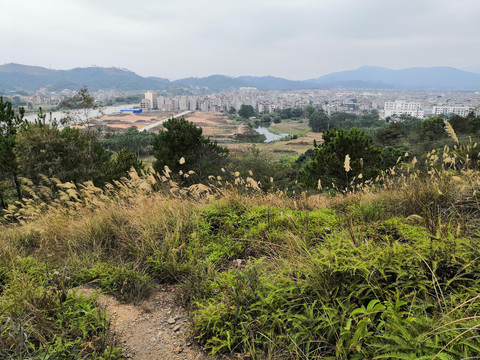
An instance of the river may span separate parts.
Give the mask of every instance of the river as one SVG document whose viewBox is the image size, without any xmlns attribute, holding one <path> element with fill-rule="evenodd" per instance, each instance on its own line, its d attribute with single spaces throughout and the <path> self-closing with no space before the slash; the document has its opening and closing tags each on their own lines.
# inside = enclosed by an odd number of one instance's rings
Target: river
<svg viewBox="0 0 480 360">
<path fill-rule="evenodd" d="M 265 135 L 266 139 L 264 142 L 271 142 L 277 140 L 278 140 L 287 136 L 289 136 L 289 134 L 275 134 L 269 131 L 267 127 L 260 127 L 253 129 L 260 134 Z"/>
</svg>

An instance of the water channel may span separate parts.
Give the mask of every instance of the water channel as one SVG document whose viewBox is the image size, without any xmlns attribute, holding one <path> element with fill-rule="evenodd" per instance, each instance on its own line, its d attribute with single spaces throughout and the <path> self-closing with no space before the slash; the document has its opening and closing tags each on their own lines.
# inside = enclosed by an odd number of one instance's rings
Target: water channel
<svg viewBox="0 0 480 360">
<path fill-rule="evenodd" d="M 282 134 L 275 134 L 269 131 L 267 127 L 260 127 L 253 129 L 258 133 L 264 135 L 265 135 L 266 139 L 264 142 L 266 143 L 281 139 L 287 136 L 289 136 L 290 135 L 286 133 Z"/>
</svg>

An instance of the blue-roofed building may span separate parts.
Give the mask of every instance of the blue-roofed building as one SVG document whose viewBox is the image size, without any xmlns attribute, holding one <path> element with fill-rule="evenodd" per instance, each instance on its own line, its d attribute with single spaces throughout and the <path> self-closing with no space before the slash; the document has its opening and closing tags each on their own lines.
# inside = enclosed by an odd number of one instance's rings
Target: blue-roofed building
<svg viewBox="0 0 480 360">
<path fill-rule="evenodd" d="M 142 113 L 142 109 L 121 109 L 120 111 L 121 113 L 130 112 L 135 114 Z"/>
</svg>

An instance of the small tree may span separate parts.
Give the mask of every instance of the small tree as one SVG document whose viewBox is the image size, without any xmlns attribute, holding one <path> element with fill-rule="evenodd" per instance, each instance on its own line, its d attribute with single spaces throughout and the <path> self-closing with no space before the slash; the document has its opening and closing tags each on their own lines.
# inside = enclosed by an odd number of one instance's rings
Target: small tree
<svg viewBox="0 0 480 360">
<path fill-rule="evenodd" d="M 18 178 L 18 165 L 14 149 L 16 145 L 16 137 L 19 127 L 24 121 L 24 109 L 20 107 L 18 115 L 16 114 L 10 101 L 5 101 L 4 103 L 3 97 L 0 97 L 0 180 L 10 178 L 13 180 L 17 194 L 18 200 L 22 199 L 20 184 Z M 3 206 L 4 206 L 3 193 L 0 195 Z"/>
<path fill-rule="evenodd" d="M 456 133 L 463 134 L 468 132 L 469 125 L 469 121 L 467 117 L 463 117 L 458 115 L 453 115 L 449 120 L 449 121 L 453 128 Z"/>
<path fill-rule="evenodd" d="M 61 136 L 65 139 L 69 149 L 69 160 L 67 164 L 67 168 L 71 175 L 70 181 L 79 182 L 91 180 L 96 184 L 101 185 L 105 180 L 104 174 L 111 157 L 111 152 L 107 152 L 98 141 L 95 133 L 90 131 L 84 133 L 78 129 L 66 127 L 61 132 Z"/>
<path fill-rule="evenodd" d="M 234 159 L 232 165 L 233 170 L 238 171 L 243 177 L 250 176 L 250 171 L 253 175 L 251 176 L 260 183 L 260 187 L 264 190 L 268 190 L 272 185 L 270 181 L 270 177 L 277 177 L 275 166 L 270 153 L 262 152 L 253 144 L 240 155 Z"/>
<path fill-rule="evenodd" d="M 68 143 L 61 137 L 60 132 L 57 128 L 48 125 L 34 124 L 22 127 L 17 136 L 17 142 L 15 152 L 19 164 L 18 168 L 21 175 L 35 182 L 39 179 L 40 174 L 61 179 L 63 181 L 71 180 L 66 178 L 64 168 L 67 162 L 71 160 Z"/>
<path fill-rule="evenodd" d="M 305 110 L 301 108 L 293 108 L 292 111 L 292 115 L 297 118 L 302 118 L 305 114 Z"/>
<path fill-rule="evenodd" d="M 312 161 L 308 162 L 300 172 L 300 178 L 304 184 L 310 187 L 315 187 L 320 179 L 323 184 L 329 184 L 334 183 L 337 187 L 342 189 L 348 187 L 348 182 L 344 165 L 347 154 L 350 160 L 348 176 L 349 180 L 362 174 L 362 179 L 367 179 L 378 175 L 382 166 L 382 149 L 372 146 L 373 139 L 367 136 L 365 133 L 355 128 L 348 131 L 341 129 L 337 130 L 333 129 L 325 131 L 322 136 L 325 141 L 314 149 L 314 157 Z"/>
<path fill-rule="evenodd" d="M 468 129 L 471 133 L 472 133 L 476 134 L 480 132 L 480 117 L 474 117 L 470 119 L 469 118 Z"/>
<path fill-rule="evenodd" d="M 253 107 L 250 105 L 246 105 L 242 104 L 240 110 L 238 111 L 238 115 L 242 117 L 247 119 L 251 117 L 255 116 L 255 112 Z"/>
<path fill-rule="evenodd" d="M 19 174 L 30 179 L 34 182 L 38 180 L 40 173 L 49 177 L 55 177 L 63 181 L 81 182 L 91 180 L 100 185 L 105 181 L 104 175 L 109 163 L 110 153 L 106 152 L 98 142 L 93 133 L 81 131 L 77 129 L 67 128 L 60 130 L 53 126 L 37 123 L 22 127 L 17 136 L 17 143 L 15 149 L 15 154 L 18 161 L 18 168 Z"/>
<path fill-rule="evenodd" d="M 399 142 L 405 135 L 404 130 L 399 123 L 392 122 L 385 128 L 378 131 L 375 135 L 376 141 L 385 146 L 395 144 Z"/>
<path fill-rule="evenodd" d="M 429 140 L 429 141 L 443 138 L 447 136 L 447 135 L 444 129 L 445 127 L 444 120 L 437 116 L 433 117 L 422 121 L 420 125 L 420 139 L 425 140 Z"/>
<path fill-rule="evenodd" d="M 315 111 L 310 115 L 309 120 L 309 125 L 313 132 L 319 132 L 330 129 L 329 128 L 330 120 L 328 116 L 322 111 Z"/>
<path fill-rule="evenodd" d="M 137 157 L 135 153 L 131 152 L 124 147 L 109 164 L 105 173 L 106 181 L 118 180 L 124 176 L 128 174 L 132 167 L 138 172 L 143 168 L 143 164 Z"/>
<path fill-rule="evenodd" d="M 225 166 L 227 161 L 225 157 L 227 150 L 218 146 L 218 145 L 202 135 L 202 129 L 197 127 L 183 118 L 172 118 L 163 123 L 164 128 L 168 131 L 160 131 L 152 143 L 153 150 L 153 154 L 156 159 L 153 165 L 155 170 L 159 172 L 163 171 L 165 165 L 169 167 L 176 175 L 182 170 L 184 172 L 191 170 L 195 171 L 200 182 L 205 181 L 209 175 L 215 175 L 219 173 L 221 168 Z M 181 158 L 185 161 L 180 162 Z"/>
<path fill-rule="evenodd" d="M 316 110 L 315 106 L 309 105 L 305 108 L 305 115 L 309 118 Z"/>
<path fill-rule="evenodd" d="M 64 117 L 60 120 L 61 124 L 79 124 L 83 126 L 88 130 L 90 129 L 91 121 L 94 111 L 98 111 L 102 114 L 103 109 L 97 104 L 94 97 L 90 93 L 87 87 L 82 87 L 73 97 L 65 99 L 59 104 L 59 108 L 63 109 Z"/>
</svg>

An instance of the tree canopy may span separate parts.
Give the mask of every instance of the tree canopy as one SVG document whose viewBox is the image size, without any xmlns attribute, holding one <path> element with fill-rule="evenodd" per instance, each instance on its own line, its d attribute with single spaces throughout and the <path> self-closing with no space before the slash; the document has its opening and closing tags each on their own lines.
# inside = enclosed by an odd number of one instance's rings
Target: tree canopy
<svg viewBox="0 0 480 360">
<path fill-rule="evenodd" d="M 80 124 L 88 130 L 90 127 L 90 119 L 94 110 L 102 110 L 101 108 L 89 91 L 87 87 L 83 87 L 78 91 L 76 92 L 74 96 L 63 100 L 58 107 L 64 111 L 64 117 L 59 121 L 63 124 Z"/>
<path fill-rule="evenodd" d="M 238 110 L 238 115 L 242 117 L 247 119 L 251 117 L 255 116 L 255 112 L 253 107 L 250 105 L 248 105 L 242 104 L 239 111 Z"/>
<path fill-rule="evenodd" d="M 143 164 L 137 157 L 135 153 L 131 152 L 128 149 L 124 148 L 116 154 L 115 158 L 111 160 L 105 172 L 105 177 L 107 181 L 118 180 L 125 176 L 130 171 L 132 167 L 138 172 L 143 168 Z"/>
<path fill-rule="evenodd" d="M 113 134 L 106 138 L 99 141 L 106 149 L 118 152 L 125 148 L 131 152 L 135 153 L 137 157 L 150 155 L 151 149 L 151 143 L 156 136 L 154 133 L 146 131 L 142 132 L 138 131 L 137 127 L 132 127 L 121 133 L 117 134 Z"/>
<path fill-rule="evenodd" d="M 16 144 L 16 137 L 19 127 L 23 123 L 24 109 L 20 108 L 18 113 L 15 113 L 12 103 L 9 101 L 4 101 L 2 96 L 0 99 L 0 180 L 9 178 L 13 180 L 16 190 L 18 199 L 21 200 L 21 191 L 18 179 L 18 165 L 14 151 Z M 3 197 L 3 194 L 0 188 L 0 201 L 3 208 L 5 204 Z"/>
<path fill-rule="evenodd" d="M 441 138 L 447 136 L 447 135 L 444 129 L 445 127 L 444 119 L 440 117 L 436 116 L 431 118 L 423 120 L 420 125 L 420 131 L 419 135 L 421 140 L 433 140 Z"/>
<path fill-rule="evenodd" d="M 209 175 L 214 175 L 219 173 L 221 168 L 225 165 L 226 159 L 224 155 L 228 152 L 226 149 L 218 146 L 215 142 L 211 142 L 209 138 L 202 136 L 202 129 L 197 127 L 192 123 L 182 118 L 172 118 L 163 123 L 165 130 L 159 132 L 152 142 L 153 154 L 156 159 L 153 165 L 156 171 L 162 172 L 166 164 L 176 175 L 181 171 L 184 173 L 193 170 L 197 176 L 196 180 L 201 182 L 206 180 Z"/>
<path fill-rule="evenodd" d="M 102 184 L 105 180 L 105 172 L 108 167 L 111 154 L 103 149 L 96 138 L 95 134 L 91 132 L 85 132 L 72 128 L 67 128 L 60 130 L 51 125 L 29 124 L 21 129 L 17 136 L 17 145 L 15 149 L 15 155 L 19 165 L 20 173 L 33 181 L 37 180 L 40 173 L 49 177 L 55 177 L 62 181 L 81 182 L 91 180 L 97 184 Z"/>
<path fill-rule="evenodd" d="M 315 147 L 313 160 L 309 161 L 300 172 L 300 178 L 306 186 L 312 187 L 316 187 L 319 179 L 323 185 L 329 186 L 333 183 L 337 187 L 342 189 L 346 187 L 353 177 L 357 177 L 362 174 L 361 178 L 366 179 L 374 177 L 379 173 L 382 162 L 382 149 L 372 146 L 373 139 L 355 128 L 348 131 L 341 129 L 338 130 L 334 129 L 328 130 L 323 133 L 323 143 Z M 350 171 L 345 170 L 345 162 L 348 154 Z"/>
<path fill-rule="evenodd" d="M 315 111 L 310 115 L 309 120 L 309 125 L 313 132 L 321 132 L 325 130 L 328 130 L 330 125 L 330 118 L 322 111 Z"/>
</svg>

